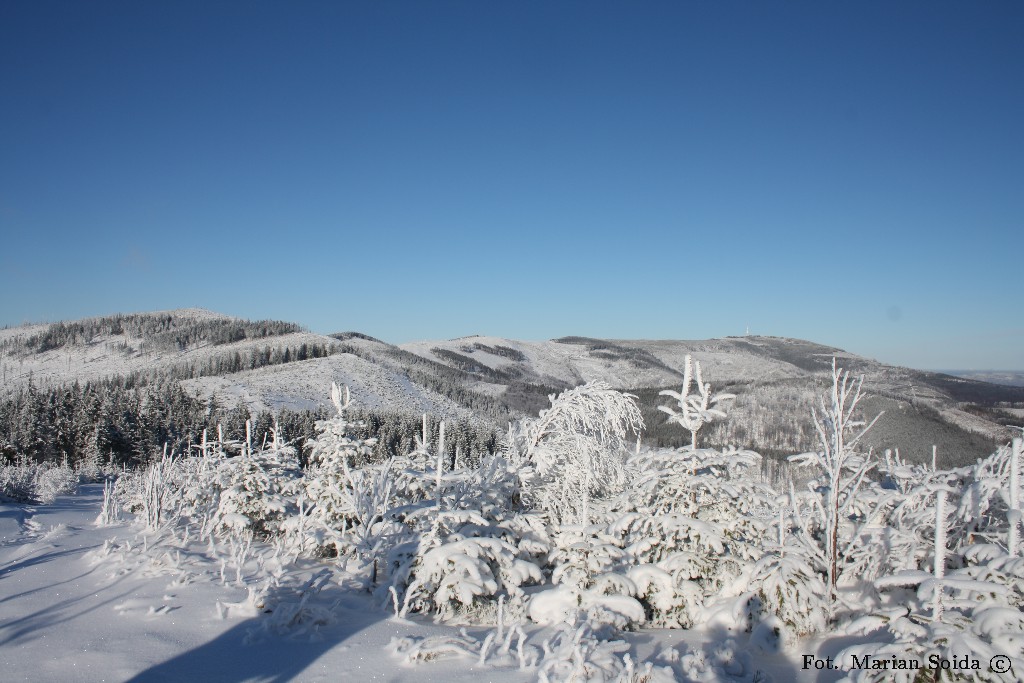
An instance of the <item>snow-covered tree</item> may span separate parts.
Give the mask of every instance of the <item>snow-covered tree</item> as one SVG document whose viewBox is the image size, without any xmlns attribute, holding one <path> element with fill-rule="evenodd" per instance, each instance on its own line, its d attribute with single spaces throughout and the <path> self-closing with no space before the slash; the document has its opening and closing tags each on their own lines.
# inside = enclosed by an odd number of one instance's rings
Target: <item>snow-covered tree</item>
<svg viewBox="0 0 1024 683">
<path fill-rule="evenodd" d="M 353 475 L 361 482 L 365 479 L 362 474 L 355 475 L 350 470 L 359 468 L 372 458 L 374 439 L 361 439 L 353 433 L 362 424 L 349 420 L 348 413 L 351 407 L 351 398 L 347 387 L 342 391 L 336 383 L 332 383 L 331 397 L 336 413 L 334 417 L 316 422 L 317 437 L 310 442 L 311 450 L 305 480 L 305 492 L 307 499 L 315 505 L 313 515 L 317 522 L 328 530 L 337 530 L 352 523 L 351 517 L 355 510 L 354 503 L 363 493 L 353 491 Z M 372 476 L 366 475 L 366 483 Z"/>
<path fill-rule="evenodd" d="M 829 586 L 834 592 L 839 572 L 839 559 L 841 552 L 841 540 L 840 529 L 857 500 L 857 494 L 867 474 L 875 465 L 869 454 L 858 453 L 856 447 L 863 436 L 880 417 L 881 413 L 869 423 L 854 419 L 854 413 L 861 398 L 862 377 L 856 382 L 851 381 L 849 372 L 844 372 L 833 357 L 831 392 L 820 399 L 820 412 L 811 408 L 822 450 L 790 457 L 790 461 L 817 467 L 824 480 L 810 484 L 816 495 L 812 498 L 821 526 L 820 542 L 810 548 L 824 562 Z M 804 527 L 803 539 L 819 538 Z"/>
<path fill-rule="evenodd" d="M 604 382 L 591 382 L 550 397 L 551 407 L 540 412 L 539 417 L 524 420 L 510 430 L 509 445 L 513 462 L 525 468 L 523 474 L 530 488 L 526 492 L 538 508 L 548 511 L 557 523 L 586 523 L 590 517 L 590 504 L 592 499 L 618 493 L 627 481 L 624 466 L 625 457 L 635 437 L 643 428 L 643 421 L 635 396 L 617 391 Z"/>
<path fill-rule="evenodd" d="M 710 383 L 703 382 L 700 363 L 692 361 L 691 356 L 686 354 L 684 364 L 684 379 L 681 391 L 665 390 L 658 393 L 676 399 L 677 407 L 667 406 L 658 406 L 658 409 L 668 415 L 667 422 L 679 424 L 691 433 L 691 450 L 696 450 L 696 435 L 703 425 L 712 421 L 716 418 L 724 418 L 727 414 L 717 406 L 722 401 L 736 398 L 731 394 L 712 395 Z M 690 394 L 690 384 L 695 384 L 697 394 Z"/>
<path fill-rule="evenodd" d="M 216 518 L 221 527 L 237 530 L 248 528 L 258 536 L 268 536 L 281 532 L 281 525 L 294 511 L 296 498 L 300 491 L 302 474 L 295 448 L 284 441 L 279 428 L 272 430 L 272 442 L 259 449 L 253 449 L 251 442 L 251 425 L 246 422 L 247 438 L 241 455 L 224 460 L 218 468 L 217 477 L 221 493 Z"/>
<path fill-rule="evenodd" d="M 309 460 L 311 465 L 340 470 L 342 459 L 350 466 L 358 467 L 371 458 L 375 439 L 364 440 L 354 436 L 354 430 L 363 426 L 362 422 L 351 420 L 348 415 L 352 407 L 351 397 L 347 386 L 342 390 L 337 384 L 332 382 L 331 399 L 336 412 L 334 417 L 316 422 L 317 437 L 309 442 L 310 453 Z"/>
</svg>

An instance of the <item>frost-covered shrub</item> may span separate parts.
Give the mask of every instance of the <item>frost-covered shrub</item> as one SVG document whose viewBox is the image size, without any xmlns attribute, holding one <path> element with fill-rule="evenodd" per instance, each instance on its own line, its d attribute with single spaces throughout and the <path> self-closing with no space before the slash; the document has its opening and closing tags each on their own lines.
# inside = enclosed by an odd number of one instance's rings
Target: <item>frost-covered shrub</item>
<svg viewBox="0 0 1024 683">
<path fill-rule="evenodd" d="M 721 525 L 676 513 L 670 513 L 648 516 L 638 512 L 624 514 L 612 524 L 611 531 L 622 535 L 626 551 L 635 560 L 646 563 L 656 564 L 684 552 L 696 559 L 695 572 L 705 572 L 715 567 L 716 559 L 726 555 L 725 531 Z"/>
<path fill-rule="evenodd" d="M 396 523 L 386 514 L 395 504 L 396 477 L 391 461 L 353 471 L 342 461 L 342 477 L 318 468 L 307 470 L 304 489 L 315 507 L 309 518 L 318 545 L 324 547 L 331 546 L 336 554 L 369 558 L 375 554 Z"/>
<path fill-rule="evenodd" d="M 990 456 L 971 466 L 948 470 L 940 470 L 921 465 L 908 465 L 889 452 L 880 467 L 880 482 L 866 481 L 860 489 L 849 519 L 844 519 L 838 530 L 849 540 L 840 559 L 841 571 L 856 580 L 873 580 L 912 571 L 930 571 L 934 564 L 937 494 L 943 491 L 953 512 L 944 529 L 946 553 L 945 563 L 954 568 L 967 564 L 965 549 L 990 541 L 1007 539 L 1010 511 L 1008 506 L 1011 450 L 1004 446 Z M 1000 574 L 996 569 L 987 568 L 975 570 Z"/>
<path fill-rule="evenodd" d="M 504 457 L 483 457 L 475 467 L 438 471 L 439 461 L 428 453 L 396 459 L 386 466 L 394 473 L 389 487 L 391 507 L 379 506 L 373 520 L 384 531 L 367 555 L 388 558 L 381 565 L 390 575 L 387 587 L 394 595 L 381 598 L 400 600 L 402 613 L 410 611 L 431 614 L 442 621 L 488 621 L 496 616 L 498 600 L 504 601 L 506 612 L 521 615 L 525 612 L 525 595 L 520 587 L 545 580 L 541 568 L 550 547 L 543 515 L 519 511 L 519 480 L 516 470 Z M 366 466 L 349 474 L 351 493 L 373 489 L 363 477 L 377 466 Z M 359 533 L 361 522 L 350 527 L 346 534 Z"/>
<path fill-rule="evenodd" d="M 554 533 L 552 548 L 547 559 L 552 568 L 551 579 L 553 584 L 561 584 L 583 589 L 592 586 L 597 577 L 624 567 L 626 556 L 619 539 L 598 529 L 571 526 L 562 528 Z"/>
<path fill-rule="evenodd" d="M 319 594 L 330 584 L 335 575 L 328 569 L 323 569 L 307 580 L 301 587 L 276 591 L 268 596 L 256 592 L 250 587 L 249 603 L 257 610 L 257 614 L 267 615 L 258 621 L 257 627 L 249 631 L 243 641 L 247 645 L 257 643 L 267 638 L 275 638 L 286 637 L 294 639 L 301 636 L 317 638 L 321 629 L 335 624 L 339 615 L 331 605 L 316 601 Z"/>
<path fill-rule="evenodd" d="M 973 536 L 995 533 L 1006 534 L 1007 519 L 1011 497 L 1010 488 L 1014 450 L 1007 444 L 988 457 L 967 468 L 955 470 L 949 474 L 959 474 L 962 491 L 955 515 L 967 536 L 966 542 L 970 543 L 975 542 Z M 1017 501 L 1024 499 L 1021 493 L 1022 478 L 1018 477 Z"/>
<path fill-rule="evenodd" d="M 407 664 L 416 664 L 433 661 L 450 657 L 462 657 L 479 659 L 482 644 L 478 639 L 468 635 L 464 629 L 458 634 L 447 634 L 422 637 L 414 636 L 398 638 L 393 638 L 388 647 L 394 654 L 398 656 Z"/>
<path fill-rule="evenodd" d="M 776 495 L 760 482 L 760 457 L 752 451 L 682 450 L 642 451 L 630 457 L 626 467 L 635 474 L 630 486 L 608 504 L 606 531 L 613 545 L 622 549 L 621 563 L 630 579 L 640 578 L 635 595 L 644 607 L 649 622 L 663 627 L 688 627 L 702 620 L 702 607 L 710 600 L 737 595 L 745 586 L 744 574 L 749 564 L 760 558 L 768 527 L 760 515 L 773 508 Z"/>
<path fill-rule="evenodd" d="M 156 528 L 168 522 L 175 523 L 182 518 L 198 523 L 204 529 L 212 528 L 210 520 L 215 515 L 219 501 L 220 487 L 217 477 L 218 469 L 224 458 L 221 442 L 207 443 L 205 436 L 197 456 L 170 456 L 165 448 L 160 458 L 145 467 L 123 472 L 117 477 L 113 487 L 113 497 L 125 511 L 137 514 L 148 527 Z"/>
<path fill-rule="evenodd" d="M 181 480 L 174 459 L 167 456 L 166 452 L 160 460 L 153 463 L 142 472 L 141 481 L 142 494 L 140 499 L 142 516 L 147 527 L 151 529 L 156 529 L 166 520 L 165 513 L 173 511 L 173 522 L 180 514 L 178 491 L 181 487 Z"/>
<path fill-rule="evenodd" d="M 906 571 L 874 581 L 882 596 L 880 609 L 856 620 L 848 630 L 861 623 L 871 624 L 875 632 L 871 641 L 843 650 L 836 659 L 840 667 L 851 670 L 847 680 L 858 681 L 902 680 L 910 683 L 921 670 L 937 680 L 1016 681 L 1024 664 L 1024 616 L 1020 609 L 1020 601 L 1024 559 L 1008 555 L 1003 548 L 994 544 L 977 544 L 957 549 L 954 554 L 963 560 L 964 566 L 945 572 Z M 920 669 L 883 677 L 876 671 L 860 670 L 855 655 L 862 664 L 867 658 L 887 659 L 894 655 L 901 660 L 916 660 Z M 998 670 L 988 666 L 994 657 L 1002 657 L 1009 670 Z M 938 601 L 942 606 L 941 612 L 932 611 Z M 973 662 L 980 663 L 977 671 L 971 668 Z M 959 662 L 959 669 L 953 671 L 954 662 Z"/>
<path fill-rule="evenodd" d="M 994 544 L 979 544 L 964 548 L 961 553 L 966 565 L 959 571 L 975 580 L 988 582 L 1007 587 L 1009 591 L 1006 596 L 1008 605 L 1019 608 L 1024 608 L 1024 557 L 1010 555 L 999 546 Z"/>
<path fill-rule="evenodd" d="M 772 516 L 777 508 L 777 494 L 761 482 L 759 474 L 761 456 L 751 451 L 729 448 L 722 451 L 709 449 L 645 451 L 632 456 L 627 463 L 628 468 L 637 474 L 628 491 L 628 495 L 614 503 L 614 509 L 636 511 L 642 516 L 674 515 L 690 518 L 715 526 L 723 543 L 729 546 L 729 552 L 745 559 L 757 559 L 766 531 L 765 516 Z"/>
<path fill-rule="evenodd" d="M 645 609 L 646 622 L 651 626 L 661 628 L 689 628 L 697 622 L 704 599 L 704 590 L 698 583 L 672 574 L 664 568 L 654 565 L 642 564 L 630 568 L 626 574 L 635 587 L 635 594 Z"/>
<path fill-rule="evenodd" d="M 540 623 L 572 623 L 580 613 L 594 623 L 610 625 L 620 629 L 634 628 L 646 622 L 644 606 L 636 598 L 639 590 L 628 575 L 629 559 L 622 547 L 619 539 L 595 526 L 585 528 L 569 526 L 560 528 L 553 536 L 547 563 L 551 566 L 551 582 L 558 587 L 535 594 L 531 600 L 529 612 L 531 619 Z"/>
<path fill-rule="evenodd" d="M 765 609 L 776 616 L 796 635 L 807 635 L 824 631 L 827 623 L 828 611 L 828 591 L 821 577 L 801 555 L 792 552 L 786 555 L 766 555 L 753 566 L 748 586 L 759 595 Z"/>
<path fill-rule="evenodd" d="M 353 432 L 363 424 L 348 418 L 351 400 L 347 387 L 343 391 L 332 382 L 331 398 L 337 414 L 333 418 L 316 422 L 317 437 L 309 443 L 310 455 L 303 482 L 303 516 L 288 521 L 287 528 L 290 533 L 306 537 L 299 540 L 300 546 L 313 545 L 322 553 L 366 556 L 374 551 L 385 528 L 384 514 L 393 503 L 397 484 L 395 470 L 391 463 L 375 466 L 370 463 L 375 439 L 360 440 Z"/>
<path fill-rule="evenodd" d="M 1020 680 L 1019 672 L 1024 670 L 1024 617 L 1019 610 L 994 606 L 980 608 L 965 618 L 952 622 L 929 622 L 901 616 L 889 620 L 883 632 L 885 639 L 852 646 L 841 651 L 836 658 L 836 666 L 849 672 L 843 680 L 861 683 L 892 681 L 899 683 L 916 683 L 924 673 L 928 680 L 990 682 L 997 681 L 1012 683 Z M 903 671 L 866 668 L 863 663 L 873 660 L 889 660 L 894 657 L 899 661 L 911 662 L 917 666 Z M 989 665 L 994 661 L 1006 665 L 1005 669 Z"/>
<path fill-rule="evenodd" d="M 23 457 L 16 463 L 0 465 L 0 494 L 17 502 L 31 502 L 35 499 L 37 474 L 39 466 Z"/>
<path fill-rule="evenodd" d="M 510 613 L 524 613 L 525 597 L 520 587 L 543 581 L 541 566 L 550 548 L 542 514 L 523 513 L 517 508 L 519 480 L 513 467 L 502 457 L 483 457 L 476 466 L 447 472 L 430 466 L 431 458 L 397 458 L 392 466 L 396 470 L 392 508 L 382 515 L 382 521 L 393 523 L 386 544 L 380 544 L 374 554 L 387 556 L 386 569 L 390 573 L 389 586 L 401 600 L 404 610 L 432 614 L 441 620 L 490 619 L 496 612 L 498 599 L 503 600 Z"/>
<path fill-rule="evenodd" d="M 76 494 L 79 480 L 77 473 L 71 468 L 65 460 L 61 465 L 44 466 L 37 470 L 34 488 L 35 497 L 43 504 L 49 504 L 54 502 L 58 496 Z"/>
<path fill-rule="evenodd" d="M 114 483 L 114 498 L 120 505 L 123 511 L 131 513 L 138 513 L 142 508 L 143 491 L 142 486 L 142 469 L 123 471 Z"/>
<path fill-rule="evenodd" d="M 442 484 L 442 506 L 446 509 L 476 509 L 487 519 L 509 519 L 518 512 L 520 495 L 520 482 L 517 471 L 504 456 L 483 456 L 474 467 L 464 468 L 443 475 Z"/>
<path fill-rule="evenodd" d="M 68 464 L 66 460 L 60 464 L 31 462 L 22 456 L 16 463 L 0 465 L 0 495 L 18 502 L 50 504 L 54 502 L 58 496 L 76 494 L 79 479 L 77 474 Z"/>
<path fill-rule="evenodd" d="M 538 566 L 530 561 L 519 558 L 516 547 L 503 539 L 490 537 L 476 537 L 446 542 L 416 558 L 412 571 L 414 577 L 406 587 L 403 609 L 433 614 L 440 620 L 448 621 L 480 614 L 482 606 L 504 595 L 511 606 L 521 605 L 524 597 L 521 586 L 542 581 L 543 577 Z"/>
<path fill-rule="evenodd" d="M 114 483 L 110 480 L 104 481 L 104 496 L 101 510 L 95 521 L 95 525 L 100 527 L 111 526 L 121 521 L 121 508 L 116 498 L 114 490 Z"/>
</svg>

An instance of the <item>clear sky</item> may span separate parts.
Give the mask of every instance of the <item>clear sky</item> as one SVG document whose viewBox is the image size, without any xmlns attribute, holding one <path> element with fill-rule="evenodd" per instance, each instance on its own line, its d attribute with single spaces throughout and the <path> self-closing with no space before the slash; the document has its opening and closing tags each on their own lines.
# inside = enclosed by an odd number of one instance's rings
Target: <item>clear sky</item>
<svg viewBox="0 0 1024 683">
<path fill-rule="evenodd" d="M 889 362 L 921 368 L 1024 369 L 1024 7 L 1016 0 L 977 2 L 237 2 L 105 2 L 10 0 L 0 5 L 0 325 L 195 305 L 242 317 L 289 319 L 319 332 L 357 330 L 392 342 L 482 334 L 541 340 L 570 334 L 614 338 L 700 338 L 751 333 L 807 338 Z"/>
</svg>

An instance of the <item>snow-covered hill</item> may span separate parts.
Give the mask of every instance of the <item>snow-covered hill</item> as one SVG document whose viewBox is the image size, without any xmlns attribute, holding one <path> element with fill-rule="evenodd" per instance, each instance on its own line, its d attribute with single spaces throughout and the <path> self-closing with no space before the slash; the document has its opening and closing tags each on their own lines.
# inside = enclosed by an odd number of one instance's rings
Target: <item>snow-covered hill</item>
<svg viewBox="0 0 1024 683">
<path fill-rule="evenodd" d="M 442 418 L 470 417 L 470 411 L 446 396 L 411 380 L 404 368 L 383 360 L 390 345 L 359 335 L 340 340 L 284 324 L 284 333 L 245 337 L 231 342 L 204 338 L 203 331 L 212 325 L 220 333 L 227 327 L 230 339 L 256 324 L 201 309 L 182 309 L 133 315 L 133 327 L 115 322 L 116 316 L 50 324 L 33 324 L 0 330 L 0 395 L 7 395 L 30 384 L 43 387 L 134 377 L 143 382 L 158 378 L 180 381 L 187 389 L 204 397 L 214 395 L 229 406 L 241 402 L 253 410 L 301 409 L 325 406 L 332 381 L 349 386 L 357 403 L 363 407 L 408 413 L 428 412 Z M 159 326 L 159 333 L 138 333 L 139 327 Z M 186 344 L 168 343 L 168 337 L 194 340 Z M 334 352 L 315 358 L 312 349 L 326 349 Z M 61 343 L 55 347 L 50 339 L 56 336 Z M 50 331 L 60 326 L 58 336 Z"/>
</svg>

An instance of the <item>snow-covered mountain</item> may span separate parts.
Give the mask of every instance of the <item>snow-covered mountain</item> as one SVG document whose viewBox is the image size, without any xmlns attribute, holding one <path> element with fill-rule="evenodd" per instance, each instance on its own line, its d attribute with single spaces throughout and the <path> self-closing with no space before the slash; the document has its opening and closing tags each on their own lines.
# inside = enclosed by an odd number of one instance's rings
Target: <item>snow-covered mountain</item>
<svg viewBox="0 0 1024 683">
<path fill-rule="evenodd" d="M 974 461 L 1011 436 L 1007 425 L 1020 423 L 1013 409 L 995 407 L 999 404 L 1018 404 L 1024 401 L 1024 392 L 1018 387 L 1000 386 L 972 379 L 887 365 L 837 348 L 791 338 L 749 336 L 704 340 L 605 340 L 575 337 L 536 342 L 477 336 L 444 341 L 422 341 L 402 345 L 402 349 L 490 381 L 564 387 L 598 379 L 639 394 L 650 433 L 660 441 L 683 438 L 665 425 L 655 406 L 662 401 L 656 389 L 681 384 L 683 360 L 688 353 L 702 364 L 705 379 L 715 387 L 737 395 L 728 421 L 710 426 L 709 438 L 722 443 L 742 443 L 764 451 L 793 452 L 816 445 L 808 413 L 828 384 L 832 358 L 855 376 L 863 375 L 865 392 L 871 397 L 864 402 L 865 413 L 887 412 L 866 439 L 875 448 L 899 448 L 903 455 L 919 460 L 929 458 L 934 444 L 942 461 L 953 462 Z"/>
<path fill-rule="evenodd" d="M 678 387 L 686 354 L 699 361 L 712 388 L 736 394 L 729 419 L 707 429 L 708 438 L 771 452 L 794 452 L 815 446 L 808 412 L 829 380 L 832 358 L 855 375 L 864 374 L 865 412 L 887 411 L 870 436 L 877 448 L 895 448 L 915 459 L 929 458 L 933 443 L 947 462 L 973 460 L 1009 438 L 1008 424 L 1015 424 L 1013 407 L 997 408 L 997 403 L 1024 404 L 1024 388 L 995 385 L 970 379 L 891 366 L 835 348 L 796 339 L 751 336 L 704 340 L 606 340 L 572 337 L 543 341 L 526 341 L 484 336 L 392 345 L 361 333 L 315 334 L 290 323 L 242 320 L 200 309 L 174 310 L 0 329 L 0 396 L 27 385 L 46 386 L 120 378 L 178 381 L 191 392 L 230 404 L 242 402 L 252 410 L 301 409 L 327 405 L 331 382 L 350 386 L 355 403 L 368 408 L 406 413 L 430 413 L 442 418 L 466 418 L 500 427 L 521 414 L 534 414 L 547 404 L 547 395 L 588 381 L 601 380 L 639 395 L 648 426 L 648 436 L 663 443 L 684 437 L 665 426 L 657 409 L 659 389 Z"/>
</svg>

